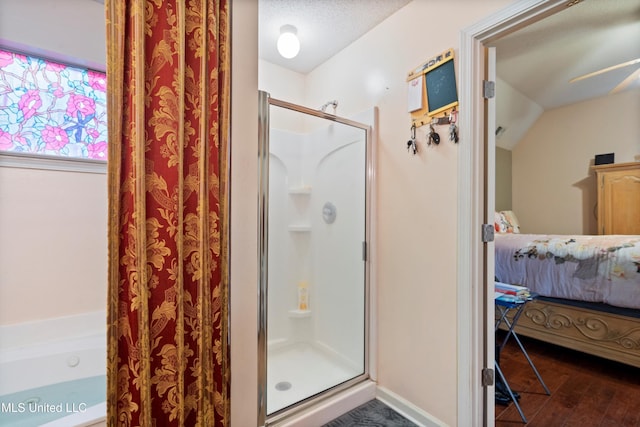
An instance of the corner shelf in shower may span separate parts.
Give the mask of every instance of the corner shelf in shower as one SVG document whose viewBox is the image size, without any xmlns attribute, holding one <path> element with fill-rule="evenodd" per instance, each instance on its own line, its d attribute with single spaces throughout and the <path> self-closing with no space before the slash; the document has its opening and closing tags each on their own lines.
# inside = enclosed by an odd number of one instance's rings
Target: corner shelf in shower
<svg viewBox="0 0 640 427">
<path fill-rule="evenodd" d="M 301 186 L 299 187 L 293 187 L 289 188 L 288 193 L 292 195 L 310 195 L 311 193 L 311 187 L 307 186 Z"/>
<path fill-rule="evenodd" d="M 304 318 L 311 317 L 311 310 L 306 310 L 292 309 L 294 310 L 289 310 L 289 317 L 292 318 Z"/>
<path fill-rule="evenodd" d="M 287 229 L 291 232 L 300 233 L 307 233 L 311 231 L 311 225 L 309 224 L 297 224 L 293 225 L 289 225 Z"/>
</svg>

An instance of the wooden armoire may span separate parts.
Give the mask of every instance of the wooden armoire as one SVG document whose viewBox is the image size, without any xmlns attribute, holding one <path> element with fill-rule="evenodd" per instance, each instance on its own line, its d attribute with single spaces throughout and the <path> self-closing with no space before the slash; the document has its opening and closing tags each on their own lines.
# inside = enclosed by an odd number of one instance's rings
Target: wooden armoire
<svg viewBox="0 0 640 427">
<path fill-rule="evenodd" d="M 597 183 L 597 212 L 598 234 L 640 235 L 640 162 L 623 163 L 592 166 L 596 173 Z"/>
</svg>

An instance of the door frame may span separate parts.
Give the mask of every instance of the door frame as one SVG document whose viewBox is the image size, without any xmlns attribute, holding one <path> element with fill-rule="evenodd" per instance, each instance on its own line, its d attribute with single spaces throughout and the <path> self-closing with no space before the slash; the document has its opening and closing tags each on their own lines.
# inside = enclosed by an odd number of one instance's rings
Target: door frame
<svg viewBox="0 0 640 427">
<path fill-rule="evenodd" d="M 483 244 L 481 234 L 482 223 L 493 223 L 493 216 L 486 217 L 493 209 L 495 188 L 490 185 L 494 182 L 495 166 L 494 161 L 487 161 L 486 156 L 495 151 L 495 139 L 487 137 L 495 131 L 495 125 L 486 112 L 486 101 L 483 96 L 482 86 L 491 65 L 495 70 L 495 55 L 491 60 L 487 55 L 487 48 L 498 39 L 573 5 L 577 1 L 559 0 L 521 0 L 502 9 L 479 22 L 462 30 L 460 38 L 460 121 L 459 125 L 460 139 L 458 161 L 458 269 L 457 288 L 458 385 L 457 426 L 494 426 L 493 386 L 483 387 L 482 382 L 482 368 L 493 369 L 494 350 L 493 291 L 486 285 L 493 282 L 492 243 Z"/>
</svg>

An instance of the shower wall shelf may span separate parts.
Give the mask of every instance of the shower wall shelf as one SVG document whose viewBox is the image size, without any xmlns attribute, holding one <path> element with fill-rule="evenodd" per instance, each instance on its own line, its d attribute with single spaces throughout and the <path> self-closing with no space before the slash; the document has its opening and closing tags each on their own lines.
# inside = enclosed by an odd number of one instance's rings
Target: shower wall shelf
<svg viewBox="0 0 640 427">
<path fill-rule="evenodd" d="M 304 318 L 311 317 L 311 310 L 306 310 L 292 309 L 294 310 L 289 310 L 289 317 L 292 318 Z"/>
<path fill-rule="evenodd" d="M 298 224 L 294 225 L 289 225 L 287 229 L 291 232 L 297 232 L 301 233 L 310 232 L 311 230 L 311 225 L 309 224 Z"/>
<path fill-rule="evenodd" d="M 294 195 L 310 195 L 311 193 L 311 187 L 307 186 L 302 186 L 300 187 L 292 187 L 288 189 L 289 194 Z"/>
</svg>

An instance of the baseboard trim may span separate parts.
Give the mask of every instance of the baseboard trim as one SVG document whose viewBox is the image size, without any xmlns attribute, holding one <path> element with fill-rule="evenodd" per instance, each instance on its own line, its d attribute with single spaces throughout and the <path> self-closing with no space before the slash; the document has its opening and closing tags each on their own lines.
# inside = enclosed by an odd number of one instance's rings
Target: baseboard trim
<svg viewBox="0 0 640 427">
<path fill-rule="evenodd" d="M 376 392 L 376 398 L 390 407 L 403 416 L 421 427 L 446 427 L 447 424 L 421 409 L 412 403 L 386 388 L 378 385 Z"/>
</svg>

